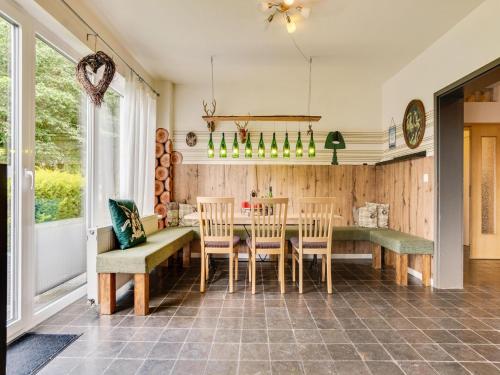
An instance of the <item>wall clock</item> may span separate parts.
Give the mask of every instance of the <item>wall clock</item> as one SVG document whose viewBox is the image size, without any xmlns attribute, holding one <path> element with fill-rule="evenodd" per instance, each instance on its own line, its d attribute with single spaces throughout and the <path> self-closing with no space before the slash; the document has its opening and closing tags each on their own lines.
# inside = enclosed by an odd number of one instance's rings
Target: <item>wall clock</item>
<svg viewBox="0 0 500 375">
<path fill-rule="evenodd" d="M 407 107 L 404 115 L 403 124 L 402 128 L 405 141 L 408 147 L 412 149 L 417 148 L 421 143 L 423 139 L 425 131 L 426 122 L 426 118 L 424 105 L 422 101 L 415 99 L 410 102 Z"/>
</svg>

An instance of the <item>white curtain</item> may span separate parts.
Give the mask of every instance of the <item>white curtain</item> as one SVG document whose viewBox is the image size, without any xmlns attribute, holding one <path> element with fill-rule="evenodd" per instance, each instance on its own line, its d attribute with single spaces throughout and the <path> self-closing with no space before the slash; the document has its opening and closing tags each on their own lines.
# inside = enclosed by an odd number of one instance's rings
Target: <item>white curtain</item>
<svg viewBox="0 0 500 375">
<path fill-rule="evenodd" d="M 124 104 L 124 117 L 120 132 L 120 198 L 125 199 L 133 199 L 136 204 L 141 215 L 147 215 L 154 212 L 154 187 L 155 153 L 156 109 L 156 96 L 132 71 L 126 81 Z"/>
</svg>

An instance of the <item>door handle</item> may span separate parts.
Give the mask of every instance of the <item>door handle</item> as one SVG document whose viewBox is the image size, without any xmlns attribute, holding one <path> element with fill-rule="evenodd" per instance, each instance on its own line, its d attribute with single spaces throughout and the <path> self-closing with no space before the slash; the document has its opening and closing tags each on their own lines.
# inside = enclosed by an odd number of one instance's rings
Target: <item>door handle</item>
<svg viewBox="0 0 500 375">
<path fill-rule="evenodd" d="M 32 170 L 24 169 L 25 178 L 28 178 L 29 176 L 30 182 L 30 190 L 33 190 L 34 188 L 34 172 Z"/>
</svg>

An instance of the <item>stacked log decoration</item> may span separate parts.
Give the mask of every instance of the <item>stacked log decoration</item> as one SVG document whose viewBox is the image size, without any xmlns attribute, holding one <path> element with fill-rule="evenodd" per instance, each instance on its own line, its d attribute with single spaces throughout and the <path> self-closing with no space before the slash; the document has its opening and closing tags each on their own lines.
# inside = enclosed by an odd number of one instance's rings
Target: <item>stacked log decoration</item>
<svg viewBox="0 0 500 375">
<path fill-rule="evenodd" d="M 158 128 L 156 132 L 156 142 L 155 193 L 155 213 L 159 215 L 158 224 L 159 229 L 163 229 L 168 225 L 167 220 L 167 206 L 171 201 L 173 191 L 172 176 L 172 158 L 173 146 L 172 141 L 169 137 L 169 131 L 163 128 Z"/>
</svg>

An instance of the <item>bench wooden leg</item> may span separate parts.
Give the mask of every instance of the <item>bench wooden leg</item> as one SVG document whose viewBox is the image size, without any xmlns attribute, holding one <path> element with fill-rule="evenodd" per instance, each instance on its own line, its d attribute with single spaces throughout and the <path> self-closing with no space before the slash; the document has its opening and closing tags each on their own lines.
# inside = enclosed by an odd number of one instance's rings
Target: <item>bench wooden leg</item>
<svg viewBox="0 0 500 375">
<path fill-rule="evenodd" d="M 191 252 L 191 248 L 190 243 L 187 243 L 183 248 L 183 268 L 187 268 L 190 266 Z"/>
<path fill-rule="evenodd" d="M 431 259 L 432 261 L 431 255 L 422 255 L 422 282 L 424 286 L 430 286 L 431 284 Z"/>
<path fill-rule="evenodd" d="M 399 285 L 405 286 L 407 285 L 408 261 L 408 255 L 406 254 L 395 254 L 396 268 L 396 283 Z"/>
<path fill-rule="evenodd" d="M 372 267 L 375 269 L 381 269 L 382 261 L 382 249 L 380 245 L 376 244 L 372 244 Z"/>
<path fill-rule="evenodd" d="M 395 254 L 391 251 L 386 250 L 382 253 L 384 253 L 384 265 L 390 267 L 395 267 L 394 256 Z"/>
<path fill-rule="evenodd" d="M 105 315 L 109 315 L 115 313 L 116 303 L 116 273 L 99 273 L 99 295 L 100 313 Z"/>
<path fill-rule="evenodd" d="M 134 274 L 134 314 L 140 316 L 149 315 L 149 276 L 148 272 L 143 274 Z"/>
</svg>

